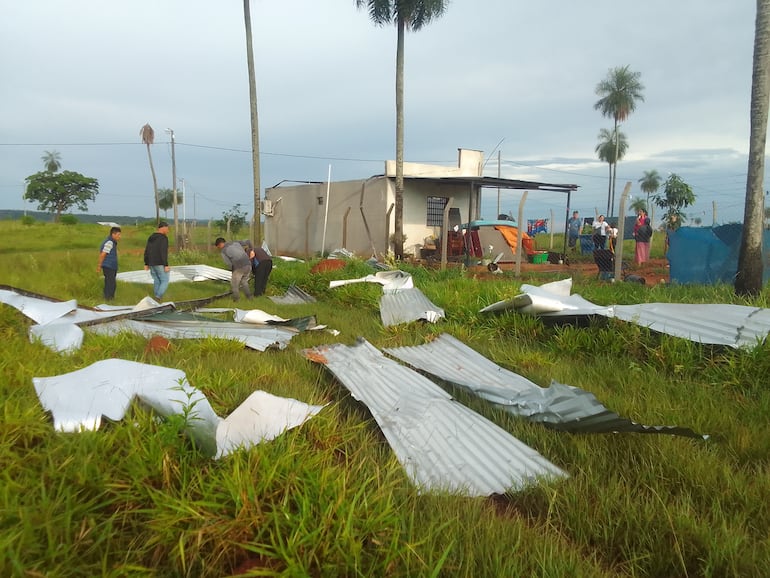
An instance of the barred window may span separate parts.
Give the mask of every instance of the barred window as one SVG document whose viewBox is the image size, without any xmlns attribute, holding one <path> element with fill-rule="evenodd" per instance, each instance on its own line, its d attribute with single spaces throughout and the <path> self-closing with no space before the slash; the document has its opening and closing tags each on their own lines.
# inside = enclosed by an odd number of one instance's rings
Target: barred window
<svg viewBox="0 0 770 578">
<path fill-rule="evenodd" d="M 440 227 L 443 223 L 443 213 L 448 201 L 448 197 L 443 197 L 427 196 L 427 211 L 426 224 L 427 226 Z"/>
</svg>

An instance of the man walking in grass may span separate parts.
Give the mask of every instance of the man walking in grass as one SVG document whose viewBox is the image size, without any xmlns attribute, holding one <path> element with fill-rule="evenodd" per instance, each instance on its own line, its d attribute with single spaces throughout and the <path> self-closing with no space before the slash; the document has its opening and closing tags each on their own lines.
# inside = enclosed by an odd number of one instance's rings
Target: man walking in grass
<svg viewBox="0 0 770 578">
<path fill-rule="evenodd" d="M 163 220 L 158 223 L 157 231 L 150 235 L 147 241 L 144 256 L 144 269 L 149 270 L 153 280 L 155 300 L 160 302 L 169 285 L 170 269 L 168 262 L 168 240 L 169 224 Z"/>
<path fill-rule="evenodd" d="M 242 244 L 236 241 L 227 243 L 224 238 L 220 237 L 215 240 L 215 245 L 221 252 L 222 258 L 232 273 L 231 280 L 231 288 L 233 300 L 238 302 L 240 295 L 240 289 L 242 289 L 247 299 L 252 299 L 252 294 L 248 284 L 251 271 L 251 261 Z"/>
<path fill-rule="evenodd" d="M 102 272 L 104 277 L 104 288 L 103 293 L 104 297 L 108 302 L 115 298 L 116 286 L 116 277 L 118 269 L 118 242 L 121 236 L 121 228 L 117 226 L 113 226 L 110 230 L 109 236 L 102 242 L 98 259 L 97 268 L 97 273 Z"/>
</svg>

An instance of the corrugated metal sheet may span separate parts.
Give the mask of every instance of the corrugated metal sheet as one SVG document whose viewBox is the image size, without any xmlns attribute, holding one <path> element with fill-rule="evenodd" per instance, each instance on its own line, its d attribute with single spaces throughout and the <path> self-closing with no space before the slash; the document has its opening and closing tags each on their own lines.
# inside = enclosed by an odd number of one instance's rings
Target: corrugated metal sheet
<svg viewBox="0 0 770 578">
<path fill-rule="evenodd" d="M 636 305 L 617 305 L 613 307 L 614 316 L 622 320 L 644 326 L 656 331 L 702 343 L 724 345 L 736 348 L 756 346 L 764 341 L 770 331 L 770 309 L 728 304 L 689 304 L 667 303 L 647 303 Z"/>
<path fill-rule="evenodd" d="M 169 282 L 216 280 L 230 282 L 231 278 L 231 272 L 224 269 L 214 267 L 202 264 L 196 265 L 183 265 L 170 267 Z M 152 284 L 153 282 L 150 272 L 145 270 L 119 272 L 116 277 L 119 281 L 135 283 Z"/>
<path fill-rule="evenodd" d="M 479 312 L 490 312 L 511 310 L 548 318 L 570 318 L 578 316 L 598 315 L 610 318 L 616 318 L 643 326 L 655 331 L 705 344 L 724 345 L 736 348 L 752 347 L 764 341 L 770 332 L 770 309 L 728 304 L 644 303 L 636 305 L 620 305 L 600 306 L 587 301 L 577 294 L 570 295 L 552 291 L 548 285 L 537 286 L 521 285 L 522 293 L 512 299 L 495 303 L 484 308 Z"/>
<path fill-rule="evenodd" d="M 246 449 L 261 442 L 273 439 L 285 431 L 298 426 L 321 410 L 323 406 L 309 405 L 290 398 L 278 397 L 263 391 L 255 391 L 224 420 L 217 416 L 205 395 L 188 383 L 185 373 L 179 370 L 119 359 L 110 359 L 97 362 L 85 368 L 58 376 L 33 378 L 33 383 L 42 407 L 53 414 L 55 430 L 67 432 L 99 429 L 103 416 L 113 421 L 122 419 L 133 400 L 137 398 L 162 416 L 183 415 L 189 410 L 186 430 L 204 451 L 217 458 L 227 455 L 240 448 Z"/>
<path fill-rule="evenodd" d="M 533 382 L 496 364 L 450 335 L 443 334 L 432 342 L 418 346 L 384 349 L 387 353 L 422 371 L 429 373 L 445 381 L 466 388 L 475 394 L 513 414 L 556 429 L 576 433 L 601 433 L 620 432 L 673 434 L 690 437 L 706 437 L 687 428 L 675 426 L 648 426 L 636 423 L 609 410 L 596 399 L 594 395 L 579 388 L 554 382 L 547 388 L 542 388 Z"/>
<path fill-rule="evenodd" d="M 410 288 L 384 292 L 380 300 L 380 312 L 383 325 L 390 326 L 420 320 L 424 320 L 434 323 L 445 316 L 444 310 L 434 304 L 417 288 Z"/>
<path fill-rule="evenodd" d="M 387 358 L 368 342 L 362 340 L 352 347 L 339 344 L 304 350 L 306 357 L 327 367 L 357 399 L 368 407 L 412 481 L 423 491 L 446 491 L 473 496 L 485 496 L 510 490 L 519 490 L 543 477 L 561 477 L 567 474 L 495 424 L 454 400 L 440 387 L 411 369 Z"/>
<path fill-rule="evenodd" d="M 198 339 L 214 337 L 242 342 L 247 347 L 260 351 L 264 351 L 269 348 L 284 349 L 292 338 L 299 332 L 295 328 L 284 326 L 259 326 L 229 322 L 179 321 L 164 322 L 154 321 L 139 321 L 127 319 L 88 327 L 89 331 L 100 334 L 112 335 L 122 331 L 134 333 L 147 337 L 158 335 L 168 338 L 187 339 Z"/>
<path fill-rule="evenodd" d="M 316 302 L 316 298 L 302 290 L 302 289 L 293 284 L 287 288 L 286 293 L 282 296 L 269 296 L 269 299 L 278 304 L 299 304 Z"/>
</svg>

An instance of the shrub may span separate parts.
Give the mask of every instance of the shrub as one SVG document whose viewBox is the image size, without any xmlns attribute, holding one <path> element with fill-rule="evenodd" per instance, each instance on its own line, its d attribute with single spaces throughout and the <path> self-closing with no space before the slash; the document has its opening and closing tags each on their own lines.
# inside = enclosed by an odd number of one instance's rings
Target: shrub
<svg viewBox="0 0 770 578">
<path fill-rule="evenodd" d="M 65 225 L 76 225 L 79 221 L 75 215 L 69 214 L 65 214 L 60 217 L 60 222 Z"/>
<path fill-rule="evenodd" d="M 23 215 L 20 220 L 22 224 L 22 225 L 29 226 L 35 223 L 35 219 L 33 216 L 29 215 Z"/>
</svg>

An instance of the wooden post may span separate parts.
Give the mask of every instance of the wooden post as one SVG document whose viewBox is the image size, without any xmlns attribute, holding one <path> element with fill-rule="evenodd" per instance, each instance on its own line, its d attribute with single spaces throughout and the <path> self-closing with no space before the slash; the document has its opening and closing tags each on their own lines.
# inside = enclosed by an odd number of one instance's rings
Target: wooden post
<svg viewBox="0 0 770 578">
<path fill-rule="evenodd" d="M 447 264 L 448 240 L 449 212 L 453 204 L 453 197 L 450 197 L 447 202 L 443 211 L 441 247 L 441 263 L 440 267 L 442 271 L 446 269 Z"/>
<path fill-rule="evenodd" d="M 390 238 L 389 240 L 390 235 L 389 230 L 390 217 L 392 210 L 393 212 L 394 205 L 392 202 L 386 213 L 385 234 L 385 239 L 386 255 L 389 251 L 390 247 Z"/>
<path fill-rule="evenodd" d="M 521 226 L 523 217 L 524 207 L 528 193 L 528 191 L 524 191 L 521 199 L 519 203 L 518 216 L 518 233 L 517 237 L 515 275 L 516 277 L 520 277 L 522 250 L 523 243 L 522 242 L 523 232 Z"/>
<path fill-rule="evenodd" d="M 351 209 L 350 205 L 344 214 L 343 219 L 342 242 L 342 248 L 347 249 L 347 220 Z"/>
<path fill-rule="evenodd" d="M 309 222 L 313 213 L 312 209 L 308 214 L 305 221 L 305 253 L 306 257 L 310 258 L 309 241 Z"/>
<path fill-rule="evenodd" d="M 616 242 L 615 255 L 615 261 L 614 278 L 616 281 L 622 279 L 622 267 L 623 243 L 625 216 L 625 212 L 626 202 L 631 189 L 632 184 L 629 180 L 625 186 L 619 202 L 618 235 Z"/>
</svg>

